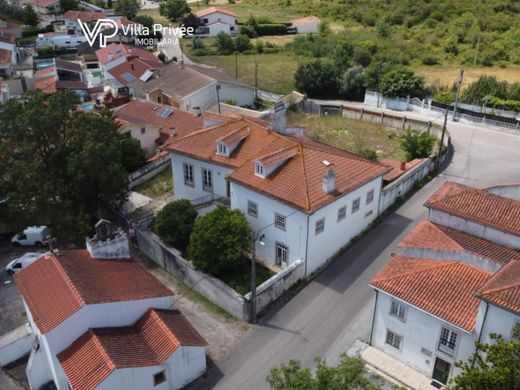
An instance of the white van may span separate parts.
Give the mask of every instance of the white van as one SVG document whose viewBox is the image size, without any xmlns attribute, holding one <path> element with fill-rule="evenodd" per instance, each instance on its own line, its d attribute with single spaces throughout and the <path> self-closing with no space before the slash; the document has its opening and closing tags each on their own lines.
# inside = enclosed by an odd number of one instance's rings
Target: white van
<svg viewBox="0 0 520 390">
<path fill-rule="evenodd" d="M 14 274 L 14 273 L 18 272 L 27 267 L 41 257 L 44 253 L 32 252 L 28 252 L 18 258 L 14 259 L 5 266 L 4 270 L 10 275 Z"/>
<path fill-rule="evenodd" d="M 47 238 L 50 234 L 50 229 L 46 226 L 34 226 L 30 227 L 27 227 L 24 231 L 17 234 L 11 239 L 11 243 L 15 246 L 35 246 L 42 247 L 47 244 Z"/>
</svg>

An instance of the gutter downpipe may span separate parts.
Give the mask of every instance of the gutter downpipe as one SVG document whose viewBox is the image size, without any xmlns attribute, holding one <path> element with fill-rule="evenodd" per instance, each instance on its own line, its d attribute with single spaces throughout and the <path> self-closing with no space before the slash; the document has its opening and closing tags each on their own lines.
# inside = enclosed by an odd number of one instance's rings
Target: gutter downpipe
<svg viewBox="0 0 520 390">
<path fill-rule="evenodd" d="M 307 214 L 307 227 L 306 242 L 306 246 L 305 263 L 305 267 L 304 271 L 305 279 L 307 279 L 307 262 L 308 256 L 309 238 L 309 224 L 310 216 L 311 215 Z"/>
<path fill-rule="evenodd" d="M 375 290 L 376 295 L 375 299 L 374 310 L 372 318 L 372 322 L 370 334 L 368 345 L 372 345 L 372 341 L 374 329 L 374 325 L 376 310 L 377 306 L 378 298 L 379 293 L 378 290 Z"/>
<path fill-rule="evenodd" d="M 481 341 L 482 336 L 488 312 L 489 307 L 489 303 L 485 301 L 486 303 L 486 309 L 485 311 L 481 329 L 478 337 L 477 343 L 478 345 Z M 472 369 L 473 368 L 475 363 L 475 360 L 473 360 L 471 364 Z M 477 353 L 478 353 L 478 349 L 474 352 Z"/>
</svg>

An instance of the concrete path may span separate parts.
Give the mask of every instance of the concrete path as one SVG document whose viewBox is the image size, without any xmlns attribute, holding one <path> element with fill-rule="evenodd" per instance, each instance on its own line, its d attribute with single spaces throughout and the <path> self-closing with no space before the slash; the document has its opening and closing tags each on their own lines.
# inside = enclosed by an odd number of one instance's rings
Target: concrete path
<svg viewBox="0 0 520 390">
<path fill-rule="evenodd" d="M 314 356 L 325 356 L 329 362 L 335 361 L 340 352 L 344 351 L 357 339 L 368 341 L 373 307 L 373 293 L 367 284 L 373 276 L 388 260 L 391 253 L 396 251 L 396 245 L 419 221 L 428 217 L 423 204 L 446 180 L 452 180 L 476 186 L 520 180 L 520 136 L 501 133 L 484 128 L 450 122 L 447 126 L 451 133 L 455 154 L 450 166 L 438 177 L 428 184 L 403 205 L 385 219 L 335 261 L 332 265 L 313 280 L 289 302 L 282 306 L 275 307 L 261 319 L 256 327 L 246 334 L 227 359 L 210 369 L 207 378 L 200 380 L 191 388 L 204 389 L 264 389 L 268 388 L 265 378 L 271 368 L 287 362 L 291 359 L 298 359 L 306 366 L 314 366 Z"/>
</svg>

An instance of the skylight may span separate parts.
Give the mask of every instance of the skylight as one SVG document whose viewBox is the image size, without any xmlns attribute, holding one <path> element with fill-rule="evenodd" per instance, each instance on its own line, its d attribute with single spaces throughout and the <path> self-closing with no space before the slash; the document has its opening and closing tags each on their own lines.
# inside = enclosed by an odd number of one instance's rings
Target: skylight
<svg viewBox="0 0 520 390">
<path fill-rule="evenodd" d="M 326 167 L 327 165 L 327 167 L 331 165 L 331 163 L 327 160 L 323 160 L 322 162 Z"/>
<path fill-rule="evenodd" d="M 164 117 L 164 118 L 168 117 L 173 114 L 173 109 L 169 108 L 162 108 L 156 115 L 160 117 Z"/>
<path fill-rule="evenodd" d="M 127 82 L 131 82 L 136 80 L 136 77 L 135 77 L 131 74 L 128 72 L 126 72 L 122 74 L 123 79 L 127 81 Z"/>
</svg>

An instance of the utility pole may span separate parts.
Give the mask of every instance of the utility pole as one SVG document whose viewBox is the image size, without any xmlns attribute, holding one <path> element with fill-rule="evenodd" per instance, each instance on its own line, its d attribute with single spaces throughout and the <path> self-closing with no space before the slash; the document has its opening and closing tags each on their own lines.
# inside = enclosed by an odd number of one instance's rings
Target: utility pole
<svg viewBox="0 0 520 390">
<path fill-rule="evenodd" d="M 445 133 L 447 126 L 447 122 L 449 109 L 448 107 L 445 111 L 444 121 L 442 131 L 438 154 L 436 162 L 436 169 L 437 173 L 439 171 L 440 161 L 442 155 L 443 149 L 443 145 L 445 134 Z"/>
<path fill-rule="evenodd" d="M 238 79 L 238 53 L 236 50 L 235 55 L 235 78 Z"/>
<path fill-rule="evenodd" d="M 257 233 L 253 233 L 252 247 L 251 268 L 251 305 L 250 309 L 251 309 L 250 317 L 251 323 L 255 324 L 257 320 L 256 315 L 256 249 Z"/>
<path fill-rule="evenodd" d="M 457 90 L 455 104 L 454 103 L 453 120 L 454 122 L 457 121 L 456 117 L 458 105 L 462 83 L 463 81 L 464 69 L 461 68 L 460 71 L 459 80 L 457 84 Z"/>
<path fill-rule="evenodd" d="M 218 105 L 218 110 L 219 114 L 221 114 L 221 110 L 220 99 L 219 92 L 221 88 L 220 84 L 216 84 L 217 101 Z"/>
<path fill-rule="evenodd" d="M 475 53 L 473 65 L 475 66 L 477 62 L 478 54 L 480 43 L 480 38 L 481 40 L 480 34 L 479 34 L 477 43 Z"/>
<path fill-rule="evenodd" d="M 255 60 L 255 95 L 257 99 L 258 97 L 258 64 Z"/>
</svg>

